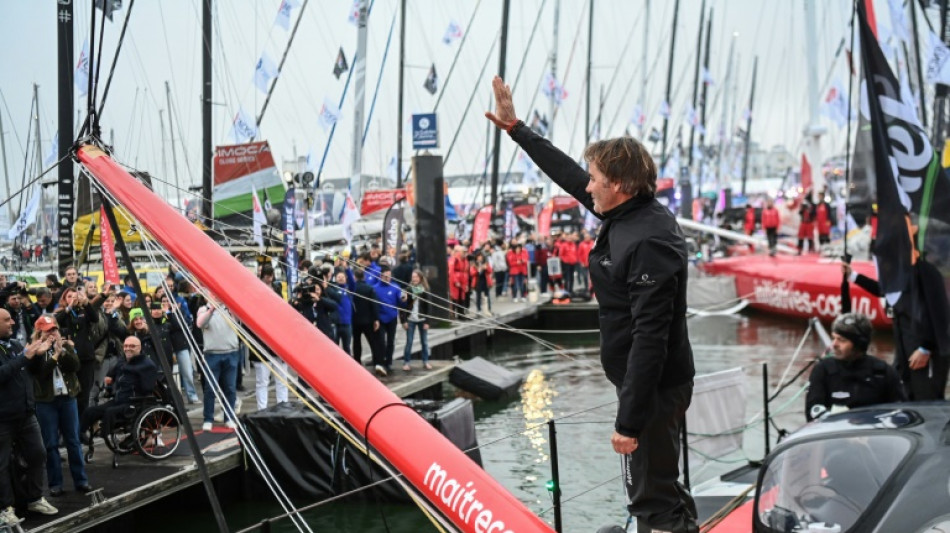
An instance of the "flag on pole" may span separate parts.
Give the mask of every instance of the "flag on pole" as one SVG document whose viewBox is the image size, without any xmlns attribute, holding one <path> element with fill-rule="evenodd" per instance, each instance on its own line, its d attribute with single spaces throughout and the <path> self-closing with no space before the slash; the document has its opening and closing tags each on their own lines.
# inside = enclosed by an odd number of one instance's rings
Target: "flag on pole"
<svg viewBox="0 0 950 533">
<path fill-rule="evenodd" d="M 326 132 L 329 132 L 334 125 L 342 118 L 342 113 L 335 103 L 328 98 L 325 98 L 320 110 L 319 119 L 320 124 Z"/>
<path fill-rule="evenodd" d="M 354 0 L 348 14 L 348 22 L 354 25 L 354 26 L 358 26 L 359 22 L 360 10 L 360 6 L 361 0 Z"/>
<path fill-rule="evenodd" d="M 18 218 L 8 232 L 8 239 L 14 240 L 21 234 L 34 222 L 39 207 L 39 203 L 42 189 L 38 185 L 33 187 L 33 194 L 25 210 L 23 210 Z"/>
<path fill-rule="evenodd" d="M 716 83 L 710 71 L 706 67 L 702 67 L 702 80 L 704 84 L 711 85 L 715 85 Z"/>
<path fill-rule="evenodd" d="M 567 97 L 568 93 L 552 74 L 550 72 L 546 73 L 542 82 L 541 89 L 543 95 L 556 102 L 559 103 L 563 102 Z"/>
<path fill-rule="evenodd" d="M 910 34 L 908 30 L 908 25 L 906 19 L 902 0 L 888 0 L 888 5 L 890 13 L 893 32 L 893 34 L 905 43 L 910 43 Z"/>
<path fill-rule="evenodd" d="M 271 80 L 277 77 L 278 73 L 277 66 L 267 53 L 263 51 L 256 65 L 254 75 L 254 81 L 255 85 L 262 93 L 267 94 L 269 86 Z"/>
<path fill-rule="evenodd" d="M 90 66 L 91 62 L 89 48 L 89 41 L 87 37 L 84 41 L 77 63 L 74 75 L 74 82 L 78 91 L 78 97 L 84 97 L 88 94 L 88 89 Z"/>
<path fill-rule="evenodd" d="M 338 53 L 333 69 L 333 74 L 338 80 L 341 74 L 348 71 L 349 67 L 342 47 L 340 47 Z"/>
<path fill-rule="evenodd" d="M 100 247 L 103 266 L 103 274 L 106 282 L 112 284 L 120 284 L 120 279 L 117 261 L 115 254 L 114 245 L 110 224 L 108 223 L 104 204 L 100 208 Z"/>
<path fill-rule="evenodd" d="M 352 226 L 354 222 L 360 218 L 360 213 L 351 195 L 350 189 L 347 189 L 344 205 L 340 217 L 344 239 L 346 240 L 348 247 L 351 243 L 353 238 Z"/>
<path fill-rule="evenodd" d="M 45 168 L 57 161 L 58 157 L 58 131 L 54 136 L 50 149 L 45 158 L 43 163 Z"/>
<path fill-rule="evenodd" d="M 645 123 L 646 118 L 641 104 L 637 103 L 634 107 L 630 119 L 630 123 L 638 127 L 642 127 Z"/>
<path fill-rule="evenodd" d="M 438 78 L 435 66 L 433 62 L 424 83 L 423 87 L 432 95 L 436 94 L 438 90 Z"/>
<path fill-rule="evenodd" d="M 667 101 L 663 101 L 661 104 L 658 112 L 661 117 L 666 118 L 670 118 L 670 105 Z"/>
<path fill-rule="evenodd" d="M 463 34 L 462 29 L 460 25 L 457 21 L 453 19 L 450 22 L 443 36 L 442 40 L 445 45 L 449 46 L 453 44 L 456 40 L 461 38 Z"/>
<path fill-rule="evenodd" d="M 252 182 L 251 184 L 252 206 L 253 220 L 252 224 L 253 232 L 253 239 L 258 245 L 260 249 L 264 249 L 263 231 L 263 227 L 266 223 L 266 218 L 257 193 L 256 188 Z"/>
<path fill-rule="evenodd" d="M 256 123 L 253 117 L 246 112 L 243 108 L 240 108 L 233 120 L 230 135 L 235 144 L 241 144 L 257 136 L 258 130 Z"/>
<path fill-rule="evenodd" d="M 274 23 L 285 30 L 290 30 L 290 22 L 292 10 L 300 5 L 299 4 L 298 0 L 282 0 Z"/>
<path fill-rule="evenodd" d="M 822 107 L 822 111 L 840 127 L 845 126 L 853 113 L 849 108 L 847 94 L 840 81 L 835 79 L 825 96 Z"/>
<path fill-rule="evenodd" d="M 937 34 L 930 32 L 929 40 L 930 48 L 930 53 L 926 62 L 926 79 L 927 83 L 938 83 L 950 85 L 950 50 Z"/>
<path fill-rule="evenodd" d="M 531 159 L 523 151 L 519 151 L 518 158 L 518 162 L 522 172 L 522 184 L 534 184 L 540 181 L 538 170 Z"/>
</svg>

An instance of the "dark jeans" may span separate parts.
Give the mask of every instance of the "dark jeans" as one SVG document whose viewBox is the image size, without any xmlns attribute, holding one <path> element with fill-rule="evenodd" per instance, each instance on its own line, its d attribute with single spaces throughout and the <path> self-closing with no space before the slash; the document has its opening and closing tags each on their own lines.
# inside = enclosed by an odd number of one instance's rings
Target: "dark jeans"
<svg viewBox="0 0 950 533">
<path fill-rule="evenodd" d="M 353 332 L 352 325 L 350 324 L 339 324 L 336 326 L 338 343 L 347 354 L 351 354 L 351 348 Z"/>
<path fill-rule="evenodd" d="M 770 254 L 774 255 L 777 245 L 777 228 L 766 228 L 766 232 L 769 250 Z"/>
<path fill-rule="evenodd" d="M 505 289 L 506 285 L 507 271 L 494 271 L 493 274 L 495 282 L 495 294 L 496 298 L 501 296 Z"/>
<path fill-rule="evenodd" d="M 362 337 L 365 336 L 369 345 L 371 352 L 373 365 L 383 365 L 384 356 L 382 342 L 381 331 L 374 331 L 372 322 L 368 324 L 353 324 L 353 339 L 352 354 L 354 358 L 358 363 L 362 364 Z"/>
<path fill-rule="evenodd" d="M 589 290 L 589 267 L 586 267 L 579 263 L 578 263 L 576 267 L 577 276 L 579 283 L 585 290 Z"/>
<path fill-rule="evenodd" d="M 75 487 L 88 486 L 88 479 L 85 472 L 83 454 L 79 436 L 79 418 L 76 399 L 68 396 L 59 396 L 48 402 L 36 402 L 36 415 L 41 428 L 41 432 L 46 452 L 46 469 L 49 488 L 61 488 L 63 484 L 63 478 L 60 454 L 58 448 L 60 432 L 66 447 L 71 476 Z"/>
<path fill-rule="evenodd" d="M 565 289 L 568 293 L 572 293 L 574 284 L 574 275 L 576 264 L 566 263 L 562 262 L 562 269 Z"/>
<path fill-rule="evenodd" d="M 414 340 L 414 332 L 418 329 L 422 349 L 421 356 L 423 364 L 428 363 L 430 353 L 429 349 L 427 336 L 428 330 L 424 328 L 424 322 L 414 322 L 409 319 L 408 324 L 406 342 L 404 353 L 404 363 L 408 365 L 411 359 L 412 347 Z"/>
<path fill-rule="evenodd" d="M 113 400 L 105 403 L 92 406 L 86 409 L 80 419 L 80 426 L 79 430 L 80 434 L 85 434 L 94 423 L 101 420 L 101 434 L 106 435 L 111 434 L 116 418 L 125 414 L 129 409 L 130 404 L 126 403 L 117 403 Z"/>
<path fill-rule="evenodd" d="M 11 462 L 13 447 L 15 442 L 19 454 L 27 462 L 26 484 L 21 488 L 28 502 L 36 501 L 42 497 L 43 479 L 45 472 L 44 464 L 46 455 L 39 425 L 34 415 L 30 414 L 16 420 L 0 420 L 0 509 L 5 509 L 15 505 L 15 499 L 11 469 Z"/>
<path fill-rule="evenodd" d="M 77 373 L 77 377 L 80 384 L 80 391 L 76 398 L 79 417 L 84 411 L 90 404 L 90 393 L 93 389 L 93 384 L 95 380 L 97 362 L 95 359 L 80 361 L 80 367 Z"/>
<path fill-rule="evenodd" d="M 396 333 L 398 323 L 398 319 L 394 319 L 388 323 L 381 323 L 380 329 L 385 338 L 384 340 L 385 345 L 383 366 L 388 370 L 392 366 L 394 352 Z"/>
<path fill-rule="evenodd" d="M 682 421 L 691 400 L 693 383 L 659 390 L 655 399 L 656 413 L 640 434 L 637 448 L 633 453 L 621 456 L 622 469 L 629 513 L 637 518 L 645 531 L 656 529 L 678 533 L 688 533 L 697 532 L 695 503 L 689 493 L 679 481 L 680 444 Z"/>
<path fill-rule="evenodd" d="M 491 312 L 491 293 L 490 289 L 486 288 L 484 289 L 476 289 L 476 308 L 478 312 L 482 312 L 482 296 L 484 295 L 488 311 Z"/>
<path fill-rule="evenodd" d="M 240 350 L 232 352 L 204 353 L 207 366 L 211 375 L 207 376 L 203 385 L 203 422 L 213 422 L 215 405 L 214 386 L 220 387 L 223 396 L 232 409 L 235 405 L 236 397 L 237 374 L 240 361 Z"/>
</svg>

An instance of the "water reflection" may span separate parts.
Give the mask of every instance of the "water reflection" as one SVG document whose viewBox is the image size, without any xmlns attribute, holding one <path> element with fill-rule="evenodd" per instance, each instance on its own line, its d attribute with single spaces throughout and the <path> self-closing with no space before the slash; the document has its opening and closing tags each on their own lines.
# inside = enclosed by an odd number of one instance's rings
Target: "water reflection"
<svg viewBox="0 0 950 533">
<path fill-rule="evenodd" d="M 548 457 L 547 422 L 555 416 L 552 408 L 553 400 L 557 393 L 546 379 L 544 372 L 540 369 L 533 369 L 528 374 L 521 389 L 521 403 L 526 431 L 523 433 L 538 454 L 535 463 L 547 463 Z"/>
</svg>

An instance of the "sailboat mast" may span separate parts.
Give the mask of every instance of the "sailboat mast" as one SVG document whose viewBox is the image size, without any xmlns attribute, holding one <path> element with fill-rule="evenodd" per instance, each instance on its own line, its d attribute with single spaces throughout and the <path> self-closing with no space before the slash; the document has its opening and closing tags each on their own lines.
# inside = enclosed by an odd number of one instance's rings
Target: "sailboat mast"
<svg viewBox="0 0 950 533">
<path fill-rule="evenodd" d="M 707 97 L 709 83 L 704 81 L 702 87 L 700 122 L 704 129 L 700 133 L 699 141 L 701 150 L 705 150 Z M 710 44 L 712 31 L 713 11 L 711 7 L 707 24 L 705 38 L 705 49 L 703 63 L 703 67 L 708 73 L 710 64 Z M 696 195 L 697 197 L 701 197 L 704 173 L 702 169 L 706 155 L 703 155 L 703 159 L 700 163 L 700 169 L 698 173 Z"/>
<path fill-rule="evenodd" d="M 75 133 L 73 113 L 74 92 L 73 69 L 74 64 L 73 47 L 73 2 L 57 2 L 57 40 L 58 62 L 57 72 L 58 80 L 58 130 L 63 139 L 58 146 L 58 158 L 61 162 L 58 168 L 57 213 L 57 270 L 60 275 L 64 275 L 66 267 L 72 263 L 73 255 L 72 233 L 74 197 L 74 168 L 72 158 L 66 157 L 72 148 L 72 140 Z"/>
<path fill-rule="evenodd" d="M 592 82 L 592 57 L 593 35 L 594 5 L 596 0 L 589 0 L 589 6 L 588 45 L 587 49 L 586 96 L 585 131 L 585 146 L 591 142 L 591 107 L 590 103 Z"/>
<path fill-rule="evenodd" d="M 161 162 L 163 179 L 167 180 L 168 171 L 167 168 L 167 157 L 165 128 L 164 111 L 163 109 L 159 109 L 160 130 L 161 140 Z"/>
<path fill-rule="evenodd" d="M 10 184 L 7 160 L 7 154 L 5 146 L 5 133 L 3 129 L 2 114 L 0 112 L 0 153 L 2 153 L 4 175 L 7 197 L 11 197 L 12 193 Z M 12 202 L 7 202 L 9 221 L 12 225 L 14 221 Z"/>
<path fill-rule="evenodd" d="M 33 83 L 35 106 L 34 123 L 35 133 L 35 151 L 37 175 L 41 174 L 44 170 L 43 165 L 43 159 L 39 113 L 39 109 L 38 84 Z M 43 197 L 43 190 L 42 186 L 35 188 L 35 194 L 40 194 L 40 214 L 44 213 L 45 205 L 45 200 Z M 41 235 L 39 224 L 40 225 L 44 217 L 40 216 L 34 227 L 35 235 Z M 24 230 L 23 236 L 25 240 L 26 233 Z"/>
<path fill-rule="evenodd" d="M 700 66 L 702 57 L 702 46 L 705 11 L 706 0 L 702 0 L 696 48 L 696 61 L 694 71 L 694 80 L 693 87 L 692 108 L 695 114 L 699 111 L 696 109 L 699 89 L 699 82 Z M 695 134 L 695 128 L 690 124 L 690 136 L 688 160 L 688 166 L 691 170 L 693 163 L 693 157 Z"/>
<path fill-rule="evenodd" d="M 168 110 L 169 140 L 171 152 L 173 173 L 174 174 L 176 190 L 176 197 L 178 200 L 178 207 L 184 209 L 181 200 L 181 187 L 179 179 L 179 173 L 177 163 L 177 158 L 174 139 L 173 112 L 171 102 L 171 96 L 170 87 L 167 79 L 165 82 L 167 110 Z"/>
<path fill-rule="evenodd" d="M 924 128 L 928 127 L 925 96 L 925 81 L 922 72 L 920 49 L 920 41 L 918 33 L 918 23 L 916 13 L 915 0 L 910 0 L 910 14 L 912 25 L 916 72 L 918 84 L 919 98 L 919 104 L 918 106 L 921 120 Z"/>
<path fill-rule="evenodd" d="M 396 176 L 396 187 L 401 189 L 403 176 L 402 169 L 403 141 L 403 135 L 404 127 L 403 123 L 404 105 L 404 81 L 405 59 L 405 37 L 406 33 L 405 29 L 406 15 L 406 0 L 400 0 L 400 50 L 399 54 L 398 93 L 397 126 Z"/>
<path fill-rule="evenodd" d="M 500 46 L 498 76 L 504 79 L 506 62 L 510 0 L 503 0 L 502 24 L 500 40 Z M 497 207 L 498 195 L 498 184 L 500 160 L 500 145 L 501 129 L 495 128 L 493 143 L 494 147 L 492 164 L 491 193 L 491 205 Z M 553 114 L 548 121 L 553 122 Z"/>
<path fill-rule="evenodd" d="M 557 68 L 559 33 L 559 22 L 560 0 L 555 0 L 553 18 L 553 39 L 550 57 L 550 71 L 553 79 L 557 81 Z M 553 143 L 554 119 L 557 105 L 558 105 L 556 96 L 549 99 L 549 116 L 547 136 Z M 550 181 L 546 180 L 549 189 L 550 185 Z"/>
<path fill-rule="evenodd" d="M 745 147 L 741 185 L 741 194 L 744 198 L 746 194 L 746 186 L 748 170 L 748 166 L 751 149 L 751 130 L 753 114 L 753 109 L 755 94 L 755 89 L 757 73 L 757 55 L 754 59 L 753 68 L 752 83 L 749 101 L 745 138 Z"/>
<path fill-rule="evenodd" d="M 649 36 L 650 0 L 646 0 L 644 11 L 644 25 L 641 64 L 642 65 L 641 78 L 641 87 L 638 104 L 639 108 L 638 125 L 638 136 L 641 141 L 644 139 L 644 128 L 647 122 L 644 120 L 645 112 L 645 105 L 648 77 L 648 53 Z"/>
<path fill-rule="evenodd" d="M 362 145 L 365 98 L 365 86 L 367 31 L 367 0 L 359 0 L 359 6 L 357 48 L 353 67 L 355 76 L 355 94 L 353 119 L 354 129 L 352 148 L 351 173 L 351 189 L 353 198 L 359 206 L 362 190 L 362 171 L 361 167 L 362 159 Z"/>
<path fill-rule="evenodd" d="M 813 169 L 812 178 L 812 198 L 816 200 L 824 187 L 824 178 L 821 171 L 820 137 L 827 130 L 819 124 L 819 92 L 817 70 L 818 62 L 817 58 L 816 11 L 815 0 L 804 0 L 805 14 L 807 79 L 808 83 L 809 123 L 804 132 L 807 140 L 805 145 L 807 157 Z"/>
<path fill-rule="evenodd" d="M 670 101 L 674 58 L 677 26 L 680 1 L 676 0 L 674 7 L 672 34 L 670 41 L 670 48 L 665 97 L 665 101 L 671 109 L 664 118 L 662 136 L 662 150 L 660 156 L 660 168 L 665 167 L 667 156 L 668 132 L 669 117 L 672 111 L 672 105 Z"/>
<path fill-rule="evenodd" d="M 213 211 L 212 194 L 212 157 L 213 153 L 212 140 L 212 24 L 212 0 L 202 0 L 202 21 L 203 50 L 202 61 L 202 197 L 203 195 L 201 212 L 204 224 L 210 226 L 212 222 Z"/>
<path fill-rule="evenodd" d="M 720 126 L 720 134 L 719 145 L 717 153 L 716 193 L 718 194 L 722 187 L 723 171 L 724 165 L 723 161 L 727 160 L 725 152 L 727 148 L 728 126 L 727 122 L 728 118 L 729 108 L 728 100 L 732 92 L 729 89 L 733 75 L 733 66 L 735 58 L 735 45 L 738 34 L 734 32 L 730 44 L 730 49 L 727 62 L 726 76 L 723 82 L 722 89 L 724 97 L 722 107 Z"/>
</svg>

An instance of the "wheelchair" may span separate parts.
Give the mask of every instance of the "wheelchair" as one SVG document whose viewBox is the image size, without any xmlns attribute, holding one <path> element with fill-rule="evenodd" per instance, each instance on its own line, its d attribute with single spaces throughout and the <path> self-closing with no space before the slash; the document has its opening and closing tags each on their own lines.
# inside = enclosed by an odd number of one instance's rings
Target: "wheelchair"
<svg viewBox="0 0 950 533">
<path fill-rule="evenodd" d="M 101 437 L 107 447 L 113 454 L 112 467 L 118 468 L 120 456 L 134 454 L 142 456 L 151 461 L 159 461 L 172 455 L 179 445 L 182 432 L 180 420 L 174 408 L 168 384 L 164 378 L 160 378 L 152 395 L 133 397 L 125 412 L 115 415 L 110 432 L 104 434 L 102 423 L 90 438 L 85 458 L 87 462 L 93 458 L 95 437 Z"/>
</svg>

